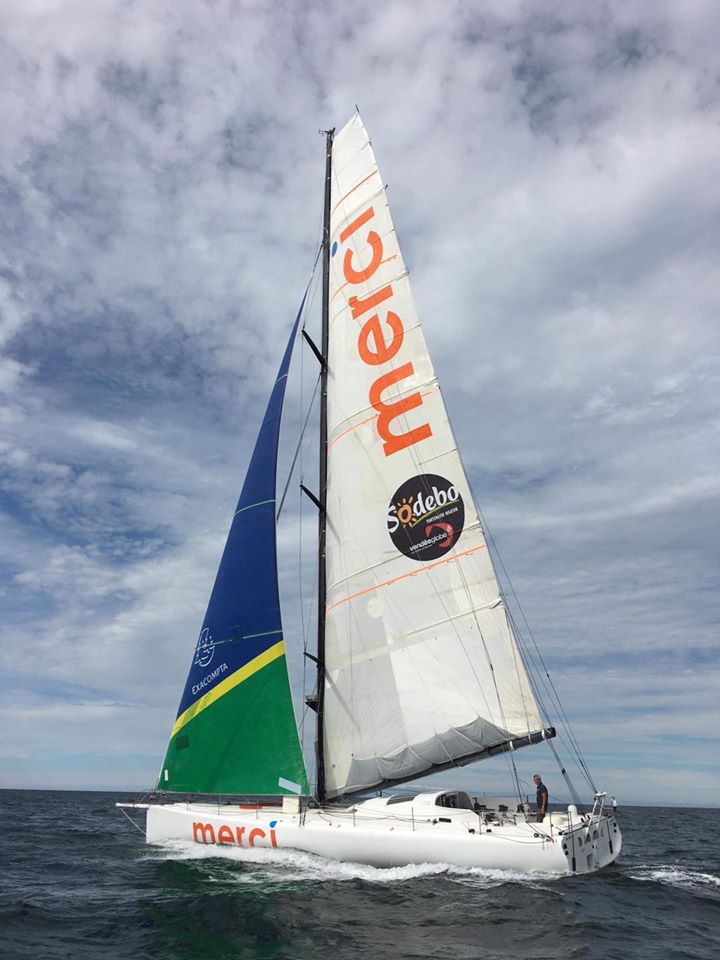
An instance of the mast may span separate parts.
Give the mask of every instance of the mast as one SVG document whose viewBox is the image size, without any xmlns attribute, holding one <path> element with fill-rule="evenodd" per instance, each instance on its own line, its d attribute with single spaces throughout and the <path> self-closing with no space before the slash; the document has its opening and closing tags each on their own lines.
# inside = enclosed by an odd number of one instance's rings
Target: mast
<svg viewBox="0 0 720 960">
<path fill-rule="evenodd" d="M 334 127 L 326 132 L 326 161 L 322 244 L 323 249 L 322 308 L 321 350 L 322 357 L 320 403 L 319 496 L 320 506 L 319 513 L 318 566 L 318 635 L 317 639 L 318 685 L 316 753 L 317 769 L 317 798 L 321 804 L 326 801 L 324 751 L 324 709 L 325 663 L 326 553 L 327 455 L 327 400 L 329 321 L 330 228 L 332 150 Z"/>
</svg>

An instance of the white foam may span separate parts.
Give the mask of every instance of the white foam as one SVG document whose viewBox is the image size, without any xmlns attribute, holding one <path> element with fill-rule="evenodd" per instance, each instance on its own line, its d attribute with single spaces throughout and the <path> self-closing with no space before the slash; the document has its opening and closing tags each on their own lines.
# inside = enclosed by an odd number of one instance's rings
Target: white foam
<svg viewBox="0 0 720 960">
<path fill-rule="evenodd" d="M 650 866 L 639 868 L 643 872 L 631 873 L 630 878 L 641 881 L 652 881 L 684 888 L 691 888 L 702 887 L 720 890 L 720 878 L 715 875 L 680 867 L 679 865 L 654 867 Z"/>
<path fill-rule="evenodd" d="M 487 887 L 496 886 L 507 883 L 530 884 L 534 886 L 547 881 L 556 881 L 567 877 L 567 874 L 533 871 L 523 872 L 519 871 L 481 868 L 460 868 L 456 866 L 451 866 L 446 869 L 450 876 L 460 882 Z"/>
<path fill-rule="evenodd" d="M 240 871 L 232 877 L 239 883 L 256 884 L 260 882 L 277 881 L 285 883 L 289 881 L 351 881 L 360 880 L 372 883 L 398 883 L 435 875 L 446 875 L 450 880 L 485 887 L 496 886 L 508 882 L 536 884 L 540 881 L 559 879 L 559 874 L 528 873 L 428 863 L 382 868 L 356 863 L 336 861 L 298 851 L 261 848 L 253 849 L 201 844 L 173 839 L 157 847 L 142 858 L 149 860 L 225 860 L 257 869 Z"/>
</svg>

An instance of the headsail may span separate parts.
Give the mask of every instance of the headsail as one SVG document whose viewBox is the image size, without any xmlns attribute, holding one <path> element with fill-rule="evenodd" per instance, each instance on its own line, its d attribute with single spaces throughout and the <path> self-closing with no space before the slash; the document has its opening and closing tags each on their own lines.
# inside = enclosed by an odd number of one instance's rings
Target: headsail
<svg viewBox="0 0 720 960">
<path fill-rule="evenodd" d="M 302 308 L 301 304 L 261 426 L 227 540 L 160 775 L 157 789 L 182 792 L 224 794 L 277 794 L 307 791 L 307 779 L 298 737 L 287 672 L 278 590 L 275 518 L 276 463 L 281 415 L 289 366 Z"/>
<path fill-rule="evenodd" d="M 331 797 L 414 778 L 435 769 L 492 753 L 517 737 L 542 737 L 539 712 L 512 632 L 434 371 L 419 324 L 383 186 L 366 130 L 358 115 L 334 137 L 330 237 L 327 529 L 327 576 L 324 711 L 325 791 Z"/>
</svg>

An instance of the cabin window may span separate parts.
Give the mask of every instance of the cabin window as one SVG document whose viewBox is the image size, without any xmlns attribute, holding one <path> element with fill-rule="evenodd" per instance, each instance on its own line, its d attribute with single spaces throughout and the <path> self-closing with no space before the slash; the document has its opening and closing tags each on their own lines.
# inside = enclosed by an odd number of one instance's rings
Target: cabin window
<svg viewBox="0 0 720 960">
<path fill-rule="evenodd" d="M 468 794 L 462 791 L 456 791 L 443 794 L 438 798 L 436 802 L 438 806 L 457 809 L 472 809 L 472 803 Z"/>
</svg>

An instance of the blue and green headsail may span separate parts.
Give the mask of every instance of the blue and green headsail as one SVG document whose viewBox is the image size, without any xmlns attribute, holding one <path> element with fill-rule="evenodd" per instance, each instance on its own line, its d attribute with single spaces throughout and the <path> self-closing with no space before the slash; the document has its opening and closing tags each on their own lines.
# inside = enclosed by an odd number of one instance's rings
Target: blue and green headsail
<svg viewBox="0 0 720 960">
<path fill-rule="evenodd" d="M 258 794 L 307 793 L 307 779 L 293 711 L 283 639 L 277 576 L 275 508 L 276 465 L 281 415 L 289 366 L 302 308 L 301 304 L 262 423 L 226 543 L 159 778 L 158 790 L 218 794 Z"/>
</svg>

